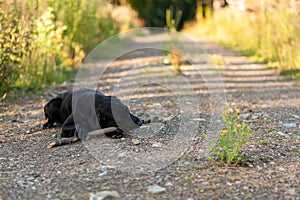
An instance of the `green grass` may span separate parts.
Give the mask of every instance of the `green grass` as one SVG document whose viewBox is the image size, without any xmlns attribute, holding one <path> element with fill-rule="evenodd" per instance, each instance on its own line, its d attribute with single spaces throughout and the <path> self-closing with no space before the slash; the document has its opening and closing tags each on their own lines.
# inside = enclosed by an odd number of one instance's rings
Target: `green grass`
<svg viewBox="0 0 300 200">
<path fill-rule="evenodd" d="M 54 74 L 52 78 L 49 77 L 49 82 L 44 84 L 37 85 L 30 87 L 25 88 L 22 86 L 18 87 L 17 85 L 9 90 L 9 95 L 5 95 L 5 98 L 0 98 L 0 102 L 5 99 L 11 101 L 17 100 L 18 98 L 27 97 L 33 98 L 39 96 L 43 95 L 43 92 L 47 89 L 55 85 L 60 84 L 61 84 L 67 80 L 69 82 L 74 82 L 77 73 L 77 69 L 71 68 L 66 68 L 68 69 L 64 69 L 64 71 L 61 76 L 55 76 Z"/>
<path fill-rule="evenodd" d="M 297 152 L 300 151 L 300 148 L 298 147 L 295 147 L 291 148 L 292 153 L 293 152 Z"/>
</svg>

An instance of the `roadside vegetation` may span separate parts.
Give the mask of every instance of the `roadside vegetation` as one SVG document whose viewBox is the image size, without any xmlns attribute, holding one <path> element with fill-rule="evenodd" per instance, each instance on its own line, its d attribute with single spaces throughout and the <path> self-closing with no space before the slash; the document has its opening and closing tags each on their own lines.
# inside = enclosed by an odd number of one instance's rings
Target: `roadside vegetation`
<svg viewBox="0 0 300 200">
<path fill-rule="evenodd" d="M 106 38 L 121 31 L 134 27 L 143 26 L 166 27 L 166 13 L 168 9 L 170 13 L 169 16 L 172 20 L 176 14 L 181 13 L 176 23 L 176 27 L 178 30 L 182 28 L 185 21 L 194 19 L 197 5 L 196 0 L 186 0 L 150 1 L 117 0 L 111 1 L 105 0 L 101 1 L 97 0 L 48 0 L 44 1 L 40 0 L 33 1 L 27 0 L 0 0 L 0 101 L 15 91 L 19 94 L 24 94 L 29 91 L 45 87 L 52 84 L 60 83 L 66 80 L 71 80 L 75 73 L 77 68 L 90 50 Z M 144 8 L 147 3 L 147 9 Z"/>
<path fill-rule="evenodd" d="M 197 16 L 198 21 L 195 27 L 193 27 L 194 34 L 210 37 L 214 40 L 221 43 L 225 47 L 238 51 L 247 56 L 251 56 L 256 60 L 260 62 L 268 63 L 268 66 L 276 68 L 281 73 L 300 80 L 300 15 L 298 5 L 291 5 L 290 1 L 273 2 L 272 6 L 262 1 L 261 4 L 253 3 L 245 4 L 246 6 L 243 10 L 233 7 L 227 6 L 223 8 L 216 9 L 212 14 L 210 11 L 206 18 L 199 17 L 199 13 Z"/>
<path fill-rule="evenodd" d="M 0 1 L 0 74 L 0 100 L 5 98 L 8 92 L 17 89 L 23 93 L 32 89 L 42 88 L 49 84 L 62 82 L 79 66 L 86 53 L 101 41 L 119 31 L 118 24 L 109 16 L 109 9 L 102 9 L 105 7 L 96 0 L 66 1 L 68 0 L 59 1 L 55 0 L 50 1 L 8 0 L 4 2 Z"/>
</svg>

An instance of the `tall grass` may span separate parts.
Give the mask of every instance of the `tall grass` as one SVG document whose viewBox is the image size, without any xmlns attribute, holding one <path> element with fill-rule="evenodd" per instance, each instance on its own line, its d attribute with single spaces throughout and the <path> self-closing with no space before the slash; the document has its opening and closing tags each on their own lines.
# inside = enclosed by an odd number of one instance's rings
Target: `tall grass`
<svg viewBox="0 0 300 200">
<path fill-rule="evenodd" d="M 27 0 L 7 0 L 3 2 L 0 0 L 0 100 L 5 96 L 8 91 L 15 88 L 20 88 L 25 91 L 34 88 L 38 88 L 42 87 L 46 84 L 54 82 L 59 82 L 65 79 L 68 71 L 80 64 L 86 53 L 102 40 L 118 31 L 118 29 L 113 20 L 106 15 L 101 15 L 105 9 L 103 4 L 96 0 L 76 0 L 72 1 L 66 0 L 37 0 L 33 1 Z M 109 24 L 109 26 L 104 25 Z"/>
<path fill-rule="evenodd" d="M 300 70 L 300 14 L 283 5 L 271 9 L 263 8 L 259 11 L 255 12 L 240 11 L 236 9 L 232 9 L 228 8 L 219 10 L 215 12 L 211 19 L 199 20 L 197 27 L 199 33 L 203 35 L 210 36 L 225 46 L 242 52 L 246 55 L 254 55 L 261 61 L 268 62 L 272 66 L 276 67 L 281 72 L 289 70 Z"/>
</svg>

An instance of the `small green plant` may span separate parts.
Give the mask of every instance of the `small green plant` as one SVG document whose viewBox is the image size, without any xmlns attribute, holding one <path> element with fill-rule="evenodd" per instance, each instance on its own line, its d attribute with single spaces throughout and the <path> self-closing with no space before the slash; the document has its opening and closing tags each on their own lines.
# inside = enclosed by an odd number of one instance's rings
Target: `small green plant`
<svg viewBox="0 0 300 200">
<path fill-rule="evenodd" d="M 300 150 L 300 148 L 298 147 L 292 147 L 291 150 L 293 152 L 299 152 Z"/>
<path fill-rule="evenodd" d="M 166 10 L 166 28 L 170 30 L 171 32 L 171 37 L 167 47 L 165 48 L 169 50 L 170 51 L 166 51 L 166 55 L 168 56 L 168 59 L 176 73 L 178 74 L 182 74 L 181 69 L 181 58 L 180 56 L 178 44 L 176 44 L 176 35 L 175 33 L 178 27 L 182 16 L 182 12 L 183 11 L 179 10 L 174 11 L 171 6 L 170 8 Z"/>
<path fill-rule="evenodd" d="M 223 116 L 223 121 L 225 125 L 225 129 L 221 131 L 219 140 L 214 144 L 209 146 L 211 150 L 217 157 L 218 161 L 222 164 L 226 163 L 233 164 L 242 164 L 245 158 L 244 154 L 240 152 L 242 147 L 249 142 L 250 138 L 252 134 L 251 128 L 251 124 L 246 123 L 245 121 L 241 121 L 239 115 L 239 111 L 237 108 L 233 113 L 227 108 Z"/>
</svg>

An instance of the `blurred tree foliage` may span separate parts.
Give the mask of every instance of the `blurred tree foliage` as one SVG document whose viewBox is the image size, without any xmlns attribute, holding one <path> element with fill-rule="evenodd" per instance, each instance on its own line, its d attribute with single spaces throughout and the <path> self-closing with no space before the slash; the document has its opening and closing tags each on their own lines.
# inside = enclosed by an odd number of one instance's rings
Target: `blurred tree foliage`
<svg viewBox="0 0 300 200">
<path fill-rule="evenodd" d="M 182 29 L 185 21 L 191 20 L 195 18 L 197 7 L 197 0 L 127 0 L 127 1 L 131 6 L 134 9 L 138 12 L 138 16 L 143 19 L 145 20 L 146 24 L 145 23 L 146 26 L 155 27 L 165 27 L 166 25 L 166 13 L 167 9 L 172 9 L 174 14 L 176 16 L 176 12 L 182 12 L 182 16 L 178 26 L 177 28 L 178 30 Z M 176 17 L 171 15 L 171 19 Z"/>
</svg>

